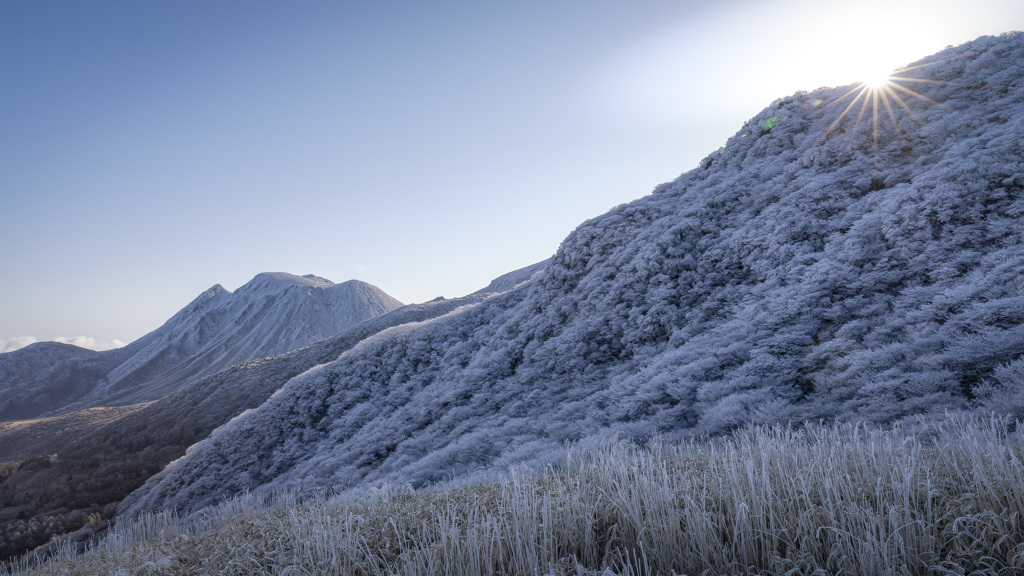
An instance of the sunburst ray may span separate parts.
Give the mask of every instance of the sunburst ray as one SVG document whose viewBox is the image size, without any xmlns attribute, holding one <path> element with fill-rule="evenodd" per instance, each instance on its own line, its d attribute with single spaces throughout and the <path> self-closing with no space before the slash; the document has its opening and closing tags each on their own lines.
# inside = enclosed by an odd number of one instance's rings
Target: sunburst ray
<svg viewBox="0 0 1024 576">
<path fill-rule="evenodd" d="M 929 84 L 949 84 L 949 82 L 904 76 L 907 72 L 937 63 L 931 62 L 924 64 L 904 68 L 875 83 L 864 82 L 855 86 L 827 104 L 823 108 L 838 105 L 852 96 L 851 100 L 824 132 L 822 139 L 829 137 L 832 133 L 855 107 L 860 104 L 851 132 L 857 132 L 870 107 L 871 121 L 871 137 L 873 154 L 878 155 L 882 119 L 891 122 L 897 137 L 902 141 L 903 131 L 899 122 L 896 105 L 915 120 L 919 120 L 918 116 L 907 103 L 908 98 L 917 98 L 929 104 L 947 108 L 943 104 L 902 84 L 909 82 L 917 82 Z"/>
</svg>

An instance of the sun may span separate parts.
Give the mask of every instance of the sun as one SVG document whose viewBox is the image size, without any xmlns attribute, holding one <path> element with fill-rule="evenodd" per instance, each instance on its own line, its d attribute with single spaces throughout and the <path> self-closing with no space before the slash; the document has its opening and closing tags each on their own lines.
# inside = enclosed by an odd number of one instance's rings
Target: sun
<svg viewBox="0 0 1024 576">
<path fill-rule="evenodd" d="M 879 90 L 883 89 L 890 83 L 891 75 L 887 72 L 885 73 L 875 73 L 874 75 L 870 75 L 864 78 L 862 84 L 872 90 Z"/>
<path fill-rule="evenodd" d="M 823 137 L 827 137 L 848 114 L 857 116 L 852 130 L 856 131 L 862 121 L 871 122 L 873 147 L 877 154 L 879 142 L 879 121 L 890 121 L 898 134 L 902 131 L 897 116 L 900 108 L 911 117 L 916 118 L 915 114 L 905 101 L 909 98 L 918 98 L 935 105 L 943 106 L 937 102 L 910 88 L 907 84 L 920 83 L 945 83 L 907 76 L 907 72 L 933 63 L 901 69 L 897 71 L 866 78 L 836 100 L 830 102 L 828 106 L 836 105 L 849 100 L 842 112 L 825 132 Z"/>
</svg>

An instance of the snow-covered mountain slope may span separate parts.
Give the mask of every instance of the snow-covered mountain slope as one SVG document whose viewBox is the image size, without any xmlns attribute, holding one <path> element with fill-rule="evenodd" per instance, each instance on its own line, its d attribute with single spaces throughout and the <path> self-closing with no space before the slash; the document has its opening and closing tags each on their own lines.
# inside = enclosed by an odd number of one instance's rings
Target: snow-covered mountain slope
<svg viewBox="0 0 1024 576">
<path fill-rule="evenodd" d="M 899 73 L 901 87 L 881 98 L 853 102 L 852 86 L 798 94 L 773 102 L 696 168 L 645 197 L 584 223 L 567 237 L 552 260 L 529 282 L 470 308 L 427 323 L 384 331 L 347 352 L 339 360 L 297 377 L 259 408 L 229 422 L 133 494 L 122 509 L 129 513 L 162 508 L 197 509 L 246 488 L 356 486 L 387 480 L 419 484 L 522 463 L 542 462 L 566 441 L 612 432 L 638 436 L 724 430 L 750 422 L 784 422 L 833 417 L 882 421 L 948 409 L 991 408 L 1021 411 L 1024 389 L 1024 33 L 985 38 L 936 54 Z"/>
<path fill-rule="evenodd" d="M 337 284 L 315 276 L 297 276 L 281 273 L 262 273 L 233 293 L 218 285 L 204 292 L 156 330 L 121 349 L 87 355 L 72 347 L 61 348 L 70 358 L 62 361 L 76 368 L 64 371 L 74 377 L 33 377 L 35 365 L 41 362 L 36 356 L 52 347 L 28 346 L 18 358 L 13 353 L 0 356 L 0 365 L 6 361 L 10 367 L 0 375 L 0 419 L 29 418 L 45 412 L 63 412 L 97 406 L 125 405 L 157 399 L 178 388 L 186 382 L 217 372 L 237 363 L 294 350 L 399 307 L 401 303 L 374 286 L 355 280 Z M 80 368 L 86 356 L 97 368 L 86 371 Z"/>
</svg>

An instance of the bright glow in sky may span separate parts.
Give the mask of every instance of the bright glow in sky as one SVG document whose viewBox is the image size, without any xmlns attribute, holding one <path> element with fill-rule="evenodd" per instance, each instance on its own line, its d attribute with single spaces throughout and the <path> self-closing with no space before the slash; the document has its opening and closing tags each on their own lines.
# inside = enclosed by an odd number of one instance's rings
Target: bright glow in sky
<svg viewBox="0 0 1024 576">
<path fill-rule="evenodd" d="M 0 2 L 0 243 L 0 351 L 38 340 L 62 338 L 97 348 L 141 337 L 215 282 L 234 290 L 262 270 L 371 281 L 404 303 L 464 295 L 486 285 L 492 277 L 549 257 L 574 226 L 689 170 L 767 104 L 792 92 L 860 81 L 979 35 L 1024 29 L 1024 4 L 1018 0 L 846 2 L 795 0 L 706 3 L 693 1 L 439 2 L 97 2 Z"/>
</svg>

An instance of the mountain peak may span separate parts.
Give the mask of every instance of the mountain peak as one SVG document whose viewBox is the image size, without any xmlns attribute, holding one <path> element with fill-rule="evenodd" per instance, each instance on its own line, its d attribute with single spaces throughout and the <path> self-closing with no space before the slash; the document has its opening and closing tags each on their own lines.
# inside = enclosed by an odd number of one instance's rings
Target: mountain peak
<svg viewBox="0 0 1024 576">
<path fill-rule="evenodd" d="M 225 297 L 229 297 L 232 293 L 218 283 L 201 293 L 196 297 L 187 305 L 172 317 L 172 319 L 190 316 L 221 304 L 225 301 Z"/>
<path fill-rule="evenodd" d="M 310 274 L 303 276 L 295 275 L 283 272 L 264 272 L 258 274 L 235 292 L 239 295 L 265 294 L 282 292 L 296 286 L 307 288 L 326 288 L 334 286 L 333 282 L 327 279 Z"/>
<path fill-rule="evenodd" d="M 283 272 L 264 272 L 256 275 L 248 284 L 261 284 L 265 285 L 274 284 L 283 286 L 292 285 L 320 287 L 326 287 L 334 284 L 332 281 L 312 274 L 303 275 L 301 276 Z"/>
<path fill-rule="evenodd" d="M 334 284 L 331 280 L 311 274 L 306 274 L 301 277 L 307 279 L 321 283 L 325 283 L 329 285 Z"/>
</svg>

